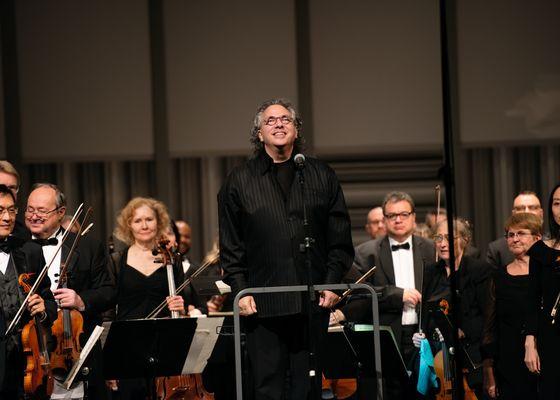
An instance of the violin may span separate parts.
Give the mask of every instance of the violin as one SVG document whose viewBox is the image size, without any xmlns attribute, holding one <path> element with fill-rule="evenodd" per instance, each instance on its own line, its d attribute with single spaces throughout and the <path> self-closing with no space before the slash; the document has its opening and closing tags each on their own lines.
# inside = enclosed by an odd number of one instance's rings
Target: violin
<svg viewBox="0 0 560 400">
<path fill-rule="evenodd" d="M 74 364 L 79 359 L 82 348 L 80 342 L 80 338 L 83 333 L 83 317 L 81 313 L 74 309 L 61 308 L 58 312 L 57 318 L 52 327 L 52 333 L 56 340 L 56 347 L 51 356 L 51 366 L 53 374 L 58 380 L 63 380 Z M 68 265 L 81 237 L 91 228 L 92 223 L 84 230 L 82 229 L 92 211 L 92 207 L 89 207 L 79 227 L 71 248 L 66 258 L 61 264 L 57 289 L 67 288 L 68 276 Z M 71 229 L 72 223 L 68 228 Z"/>
<path fill-rule="evenodd" d="M 53 389 L 53 382 L 50 367 L 50 359 L 47 347 L 47 335 L 45 329 L 41 324 L 39 315 L 35 315 L 23 328 L 21 335 L 23 351 L 26 358 L 26 365 L 24 379 L 24 392 L 29 395 L 35 395 L 41 388 L 49 397 Z M 30 280 L 35 273 L 24 273 L 18 276 L 18 282 L 25 293 L 29 293 L 31 289 Z"/>
<path fill-rule="evenodd" d="M 78 360 L 81 352 L 81 345 L 79 339 L 83 331 L 83 316 L 79 311 L 72 309 L 59 309 L 57 318 L 52 327 L 52 333 L 56 340 L 56 347 L 52 355 L 51 362 L 51 366 L 54 376 L 58 379 L 63 379 L 71 369 L 73 364 Z M 58 288 L 65 288 L 67 284 L 66 268 L 62 267 L 59 279 L 59 284 Z"/>
</svg>

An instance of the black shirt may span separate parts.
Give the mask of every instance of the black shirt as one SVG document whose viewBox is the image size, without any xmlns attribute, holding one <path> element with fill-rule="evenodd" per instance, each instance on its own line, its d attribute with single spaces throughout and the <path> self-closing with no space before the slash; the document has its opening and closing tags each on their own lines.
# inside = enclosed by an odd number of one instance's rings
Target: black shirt
<svg viewBox="0 0 560 400">
<path fill-rule="evenodd" d="M 307 272 L 304 267 L 306 257 L 298 249 L 304 238 L 302 218 L 303 199 L 299 185 L 293 183 L 295 176 L 293 160 L 281 167 L 277 176 L 272 159 L 263 151 L 258 155 L 230 173 L 221 189 L 218 198 L 221 265 L 226 274 L 224 281 L 232 287 L 233 295 L 246 287 L 257 287 L 306 284 Z M 351 238 L 350 221 L 342 192 L 334 171 L 324 163 L 312 158 L 307 158 L 303 173 L 305 180 L 305 199 L 310 226 L 310 235 L 315 241 L 310 251 L 313 284 L 339 283 L 351 265 L 354 253 Z M 258 316 L 290 315 L 302 311 L 299 296 L 280 296 L 256 297 Z M 283 189 L 280 181 L 287 182 L 284 173 L 291 175 L 292 185 Z M 284 167 L 292 169 L 282 173 Z"/>
</svg>

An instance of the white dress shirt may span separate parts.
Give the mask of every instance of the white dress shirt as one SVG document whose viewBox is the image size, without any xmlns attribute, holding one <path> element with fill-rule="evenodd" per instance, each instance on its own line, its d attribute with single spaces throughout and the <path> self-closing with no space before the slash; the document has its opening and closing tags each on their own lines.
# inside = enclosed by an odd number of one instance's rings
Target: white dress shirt
<svg viewBox="0 0 560 400">
<path fill-rule="evenodd" d="M 395 286 L 404 289 L 415 289 L 414 268 L 413 248 L 412 241 L 412 235 L 402 242 L 399 242 L 389 237 L 389 245 L 400 245 L 406 243 L 410 244 L 410 249 L 399 249 L 391 252 L 393 262 L 395 279 Z M 403 304 L 402 325 L 412 325 L 418 323 L 418 316 L 415 307 L 408 304 Z"/>
<path fill-rule="evenodd" d="M 0 272 L 1 270 L 2 274 L 5 274 L 7 269 L 10 258 L 10 254 L 0 251 Z"/>
</svg>

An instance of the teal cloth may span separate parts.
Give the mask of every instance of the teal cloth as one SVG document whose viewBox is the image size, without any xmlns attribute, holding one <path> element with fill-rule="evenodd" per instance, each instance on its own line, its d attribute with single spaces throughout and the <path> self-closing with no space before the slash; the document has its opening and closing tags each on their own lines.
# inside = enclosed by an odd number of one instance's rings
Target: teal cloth
<svg viewBox="0 0 560 400">
<path fill-rule="evenodd" d="M 419 373 L 417 385 L 417 390 L 421 395 L 426 395 L 431 387 L 437 388 L 438 384 L 434 367 L 434 358 L 432 353 L 431 348 L 427 339 L 422 339 L 420 347 L 420 358 Z"/>
</svg>

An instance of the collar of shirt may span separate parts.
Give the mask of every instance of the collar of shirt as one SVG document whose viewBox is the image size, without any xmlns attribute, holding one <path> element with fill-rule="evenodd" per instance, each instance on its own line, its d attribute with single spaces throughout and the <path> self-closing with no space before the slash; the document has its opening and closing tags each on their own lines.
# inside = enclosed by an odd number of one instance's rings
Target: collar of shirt
<svg viewBox="0 0 560 400">
<path fill-rule="evenodd" d="M 272 170 L 274 166 L 274 162 L 272 158 L 268 154 L 264 149 L 255 156 L 254 161 L 257 171 L 262 175 Z M 292 162 L 295 155 L 295 151 L 292 151 L 290 159 Z"/>
<path fill-rule="evenodd" d="M 7 269 L 10 257 L 10 254 L 6 253 L 0 251 L 0 271 L 4 274 L 5 274 Z"/>
<path fill-rule="evenodd" d="M 64 230 L 62 227 L 58 227 L 60 228 L 53 234 L 49 237 L 47 239 L 55 238 L 60 239 L 63 235 Z M 32 239 L 38 239 L 37 236 L 33 235 L 32 234 Z"/>
<path fill-rule="evenodd" d="M 389 246 L 396 245 L 401 245 L 405 243 L 409 243 L 410 247 L 410 251 L 414 250 L 413 249 L 413 245 L 412 236 L 411 234 L 405 241 L 401 242 L 396 241 L 396 240 L 390 237 L 388 237 L 389 241 Z M 400 249 L 398 251 L 402 250 L 404 249 Z"/>
</svg>

